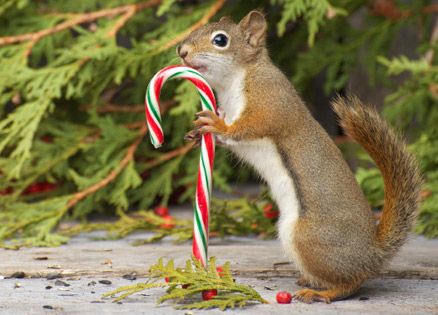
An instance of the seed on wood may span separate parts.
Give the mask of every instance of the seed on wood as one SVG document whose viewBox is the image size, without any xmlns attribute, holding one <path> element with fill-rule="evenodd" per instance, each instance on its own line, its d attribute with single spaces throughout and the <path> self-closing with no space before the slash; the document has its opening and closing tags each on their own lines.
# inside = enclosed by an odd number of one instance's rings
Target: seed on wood
<svg viewBox="0 0 438 315">
<path fill-rule="evenodd" d="M 55 282 L 55 286 L 62 286 L 67 287 L 71 285 L 65 282 L 60 280 L 56 280 Z"/>
<path fill-rule="evenodd" d="M 131 274 L 127 274 L 123 275 L 123 279 L 130 280 L 132 281 L 137 279 L 136 277 L 136 273 L 129 273 Z"/>
<path fill-rule="evenodd" d="M 48 257 L 46 256 L 36 256 L 38 257 L 33 257 L 34 260 L 48 260 Z"/>
</svg>

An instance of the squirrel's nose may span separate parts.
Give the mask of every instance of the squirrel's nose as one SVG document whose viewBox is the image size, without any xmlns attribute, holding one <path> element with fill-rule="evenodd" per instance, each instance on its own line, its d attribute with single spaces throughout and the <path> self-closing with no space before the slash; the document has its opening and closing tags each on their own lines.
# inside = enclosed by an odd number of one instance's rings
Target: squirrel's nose
<svg viewBox="0 0 438 315">
<path fill-rule="evenodd" d="M 182 45 L 178 45 L 177 48 L 177 53 L 183 60 L 188 54 L 188 49 L 185 47 L 180 46 Z"/>
</svg>

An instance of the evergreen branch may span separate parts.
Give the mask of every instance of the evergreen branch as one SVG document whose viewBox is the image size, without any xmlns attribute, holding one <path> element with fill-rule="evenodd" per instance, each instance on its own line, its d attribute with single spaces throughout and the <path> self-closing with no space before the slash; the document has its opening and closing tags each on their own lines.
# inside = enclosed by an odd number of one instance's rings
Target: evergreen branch
<svg viewBox="0 0 438 315">
<path fill-rule="evenodd" d="M 157 54 L 166 50 L 174 46 L 180 42 L 192 32 L 198 29 L 208 23 L 211 18 L 222 8 L 226 1 L 227 0 L 216 0 L 215 2 L 209 9 L 202 18 L 192 25 L 186 30 L 170 40 L 160 47 L 156 52 Z"/>
<path fill-rule="evenodd" d="M 308 28 L 308 44 L 311 48 L 314 44 L 316 35 L 320 28 L 325 22 L 326 20 L 330 20 L 337 16 L 343 16 L 347 15 L 347 10 L 333 6 L 329 0 L 297 0 L 293 1 L 283 0 L 271 0 L 272 3 L 284 4 L 284 7 L 281 18 L 277 25 L 278 33 L 280 36 L 284 35 L 286 28 L 286 23 L 289 21 L 297 21 L 301 16 L 306 20 Z"/>
<path fill-rule="evenodd" d="M 120 162 L 119 165 L 104 178 L 102 180 L 75 194 L 73 196 L 68 203 L 68 208 L 72 207 L 80 201 L 87 197 L 88 195 L 92 194 L 106 186 L 114 180 L 129 163 L 133 160 L 135 152 L 147 132 L 147 128 L 145 124 L 140 130 L 139 135 L 135 141 L 131 144 L 126 153 L 124 157 Z"/>
<path fill-rule="evenodd" d="M 152 288 L 167 287 L 166 294 L 159 299 L 158 304 L 170 300 L 176 301 L 176 309 L 203 309 L 218 308 L 222 310 L 229 308 L 242 307 L 251 302 L 268 303 L 259 293 L 250 286 L 238 283 L 233 278 L 230 269 L 230 263 L 226 262 L 219 274 L 217 270 L 215 257 L 211 257 L 208 262 L 208 268 L 206 268 L 198 261 L 193 256 L 191 260 L 187 260 L 184 268 L 175 268 L 173 260 L 170 260 L 165 266 L 161 257 L 156 264 L 150 267 L 150 273 L 146 282 L 122 287 L 116 289 L 103 295 L 102 297 L 115 297 L 114 302 L 124 299 L 135 293 Z M 217 290 L 218 295 L 209 300 L 201 301 L 193 301 L 192 298 L 207 290 Z M 166 282 L 157 282 L 165 279 L 169 280 Z"/>
<path fill-rule="evenodd" d="M 41 39 L 49 35 L 57 33 L 83 23 L 88 23 L 101 18 L 115 16 L 121 14 L 126 14 L 133 11 L 133 14 L 141 10 L 155 6 L 161 3 L 161 0 L 149 0 L 144 2 L 116 7 L 109 9 L 105 9 L 88 13 L 78 14 L 73 18 L 60 23 L 53 27 L 41 30 L 40 31 L 13 36 L 0 37 L 0 46 L 14 44 L 29 41 L 31 40 L 32 46 Z M 127 16 L 121 21 L 119 20 L 116 26 L 122 27 Z M 114 32 L 117 32 L 117 27 Z"/>
<path fill-rule="evenodd" d="M 62 161 L 66 160 L 75 154 L 81 149 L 85 147 L 88 143 L 91 136 L 86 136 L 74 146 L 68 149 L 61 154 L 53 158 L 50 162 L 45 164 L 42 168 L 38 168 L 34 174 L 25 179 L 19 188 L 15 189 L 12 195 L 13 198 L 17 198 L 26 188 L 37 180 L 39 176 L 47 173 L 51 169 Z"/>
</svg>

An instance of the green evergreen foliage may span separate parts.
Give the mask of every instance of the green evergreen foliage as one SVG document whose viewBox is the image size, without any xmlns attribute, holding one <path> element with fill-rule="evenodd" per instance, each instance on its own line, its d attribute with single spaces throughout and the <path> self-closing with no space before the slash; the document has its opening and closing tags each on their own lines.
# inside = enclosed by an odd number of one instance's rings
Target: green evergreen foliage
<svg viewBox="0 0 438 315">
<path fill-rule="evenodd" d="M 57 245 L 69 239 L 56 231 L 61 220 L 70 219 L 86 220 L 91 213 L 121 214 L 131 210 L 147 209 L 156 204 L 192 201 L 199 151 L 184 143 L 183 136 L 189 129 L 199 102 L 194 88 L 188 82 L 170 82 L 163 91 L 163 124 L 167 141 L 162 149 L 154 150 L 148 140 L 142 105 L 147 81 L 162 67 L 179 62 L 174 51 L 175 45 L 191 31 L 227 13 L 237 20 L 251 9 L 260 8 L 266 12 L 269 25 L 268 41 L 273 59 L 289 76 L 306 100 L 312 102 L 313 80 L 316 75 L 325 74 L 324 91 L 328 94 L 345 89 L 354 70 L 361 66 L 368 73 L 370 90 L 376 85 L 385 84 L 391 92 L 384 109 L 385 116 L 397 127 L 406 131 L 423 168 L 426 180 L 422 210 L 417 231 L 430 236 L 438 235 L 436 132 L 437 105 L 436 40 L 432 38 L 433 23 L 431 1 L 423 0 L 409 2 L 386 0 L 387 6 L 379 7 L 365 0 L 302 0 L 240 1 L 108 0 L 48 1 L 6 0 L 0 3 L 0 239 L 2 246 Z M 218 148 L 214 172 L 214 186 L 230 192 L 229 181 L 247 178 L 248 172 L 241 170 L 237 176 L 232 170 L 236 163 L 223 149 Z M 418 58 L 392 57 L 390 51 L 395 38 L 404 28 L 416 28 L 418 36 Z M 373 204 L 382 205 L 382 187 L 379 174 L 373 169 L 367 170 L 358 169 L 358 177 Z M 393 84 L 393 76 L 408 75 L 403 84 Z M 360 25 L 352 25 L 352 16 L 363 16 Z M 230 229 L 218 229 L 219 234 L 235 233 Z M 39 189 L 46 184 L 52 185 L 52 189 Z M 238 204 L 231 202 L 227 206 L 239 208 Z"/>
<path fill-rule="evenodd" d="M 94 231 L 106 231 L 107 235 L 104 239 L 117 239 L 139 230 L 149 231 L 155 233 L 152 237 L 141 240 L 136 240 L 132 245 L 141 245 L 159 241 L 166 237 L 171 236 L 175 243 L 180 243 L 192 239 L 193 235 L 193 222 L 190 220 L 181 220 L 173 218 L 170 222 L 150 211 L 139 210 L 129 215 L 120 210 L 117 213 L 119 218 L 116 222 L 94 223 L 86 222 L 59 230 L 60 236 L 69 237 L 82 233 L 86 233 Z M 231 200 L 225 200 L 213 199 L 209 226 L 209 237 L 242 236 L 252 235 L 261 238 L 274 238 L 276 234 L 275 224 L 278 216 L 278 210 L 273 210 L 277 215 L 272 218 L 264 216 L 263 208 L 273 203 L 269 200 L 261 199 L 262 200 L 245 197 Z"/>
<path fill-rule="evenodd" d="M 193 256 L 192 260 L 187 260 L 184 268 L 175 268 L 173 259 L 165 265 L 161 257 L 156 264 L 151 267 L 147 282 L 121 287 L 111 292 L 104 294 L 104 297 L 115 297 L 114 301 L 120 301 L 138 292 L 153 288 L 167 288 L 167 293 L 158 299 L 158 303 L 162 303 L 168 301 L 174 301 L 177 309 L 206 309 L 217 308 L 224 310 L 228 308 L 243 307 L 250 302 L 269 303 L 261 297 L 259 293 L 249 286 L 235 282 L 230 271 L 230 263 L 226 262 L 222 268 L 224 270 L 219 273 L 216 269 L 216 261 L 215 257 L 211 257 L 208 262 L 208 267 L 204 268 Z M 217 290 L 219 294 L 210 300 L 198 301 L 194 300 L 195 298 L 200 299 L 200 294 L 206 290 Z M 162 282 L 167 278 L 169 282 Z"/>
</svg>

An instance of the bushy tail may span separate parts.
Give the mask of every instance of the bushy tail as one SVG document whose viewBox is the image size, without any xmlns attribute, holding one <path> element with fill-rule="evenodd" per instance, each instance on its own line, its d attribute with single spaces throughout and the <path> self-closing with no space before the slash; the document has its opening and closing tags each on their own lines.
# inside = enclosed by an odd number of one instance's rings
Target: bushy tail
<svg viewBox="0 0 438 315">
<path fill-rule="evenodd" d="M 338 97 L 332 104 L 334 110 L 339 117 L 340 123 L 347 135 L 351 137 L 366 149 L 381 171 L 384 181 L 385 196 L 382 217 L 377 229 L 376 240 L 386 259 L 392 257 L 404 243 L 415 219 L 419 202 L 419 195 L 422 181 L 418 165 L 415 159 L 407 150 L 404 142 L 388 125 L 379 115 L 376 110 L 365 105 L 356 97 L 351 96 L 347 98 Z"/>
</svg>

